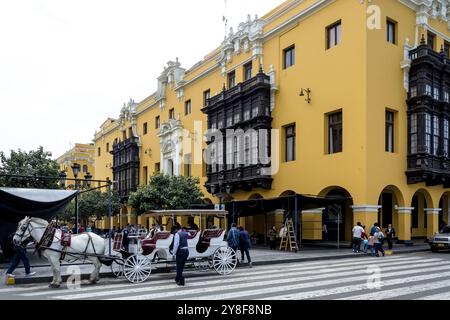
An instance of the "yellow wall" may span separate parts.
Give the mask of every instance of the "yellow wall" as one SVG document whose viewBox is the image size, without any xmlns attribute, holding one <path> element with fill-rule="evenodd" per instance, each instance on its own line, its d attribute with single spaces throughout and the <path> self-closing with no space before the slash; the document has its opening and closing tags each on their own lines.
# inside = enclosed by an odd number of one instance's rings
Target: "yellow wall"
<svg viewBox="0 0 450 320">
<path fill-rule="evenodd" d="M 256 192 L 265 198 L 277 197 L 288 189 L 300 193 L 321 195 L 334 186 L 343 188 L 352 196 L 354 205 L 378 205 L 381 192 L 386 188 L 395 195 L 394 205 L 401 207 L 411 206 L 412 197 L 419 189 L 427 198 L 427 208 L 436 208 L 445 190 L 441 186 L 429 187 L 423 184 L 407 185 L 406 172 L 407 145 L 406 92 L 403 86 L 403 70 L 399 67 L 403 57 L 403 46 L 407 37 L 413 47 L 416 40 L 416 12 L 397 1 L 374 0 L 371 4 L 381 6 L 381 30 L 370 30 L 366 27 L 368 3 L 362 4 L 358 1 L 341 0 L 331 1 L 321 9 L 266 39 L 263 50 L 263 60 L 253 60 L 253 76 L 257 73 L 261 62 L 266 73 L 273 68 L 276 73 L 276 85 L 279 89 L 275 97 L 272 127 L 280 130 L 278 150 L 283 161 L 283 126 L 296 122 L 296 161 L 288 163 L 281 161 L 278 173 L 273 176 L 274 180 L 271 190 L 238 191 L 232 195 L 236 200 L 247 199 Z M 160 151 L 159 130 L 155 128 L 155 117 L 159 115 L 162 123 L 168 121 L 169 109 L 175 108 L 175 115 L 189 132 L 194 133 L 194 121 L 200 121 L 206 131 L 206 116 L 201 112 L 204 91 L 210 88 L 212 97 L 220 92 L 227 78 L 223 77 L 216 58 L 220 51 L 216 49 L 206 57 L 203 62 L 186 72 L 183 98 L 179 99 L 174 87 L 167 86 L 165 108 L 161 109 L 154 93 L 137 105 L 137 130 L 141 139 L 140 174 L 142 184 L 143 168 L 147 167 L 149 176 L 153 174 L 156 163 L 160 162 Z M 132 123 L 126 122 L 121 128 L 116 121 L 108 120 L 95 138 L 96 179 L 112 178 L 111 168 L 112 158 L 105 151 L 107 142 L 112 147 L 114 139 L 122 139 L 121 129 L 128 130 Z M 267 34 L 289 19 L 315 4 L 316 0 L 298 1 L 287 1 L 264 17 L 268 22 L 263 31 Z M 341 109 L 343 113 L 343 152 L 331 155 L 326 153 L 327 137 L 326 114 Z M 385 109 L 395 110 L 395 153 L 385 153 Z M 326 51 L 326 27 L 339 20 L 342 22 L 342 43 Z M 252 59 L 251 50 L 247 53 L 233 54 L 232 62 L 226 65 L 226 72 L 236 69 L 236 82 L 243 81 L 243 64 Z M 294 66 L 284 71 L 282 65 L 282 50 L 294 44 L 296 48 Z M 398 22 L 397 45 L 386 42 L 386 17 Z M 203 188 L 206 179 L 202 174 L 202 165 L 192 165 L 192 175 L 199 177 L 206 198 L 219 202 Z M 449 37 L 448 24 L 430 18 L 430 26 Z M 311 88 L 312 100 L 309 105 L 299 94 L 301 88 Z M 187 100 L 192 101 L 192 114 L 185 116 L 184 105 Z M 273 16 L 294 3 L 299 3 L 277 18 Z M 422 226 L 419 230 L 413 230 L 413 235 L 426 235 L 426 230 Z M 261 222 L 252 221 L 255 229 L 262 233 Z M 351 228 L 352 218 L 346 217 L 346 229 Z M 393 223 L 399 223 L 399 215 L 394 210 Z M 206 71 L 215 67 L 212 72 L 202 77 L 196 78 Z M 148 133 L 143 135 L 143 125 L 148 122 Z M 438 36 L 438 48 L 444 40 Z M 360 218 L 372 221 L 376 216 Z M 248 218 L 241 224 L 251 225 Z M 102 151 L 101 156 L 96 155 L 99 147 Z"/>
</svg>

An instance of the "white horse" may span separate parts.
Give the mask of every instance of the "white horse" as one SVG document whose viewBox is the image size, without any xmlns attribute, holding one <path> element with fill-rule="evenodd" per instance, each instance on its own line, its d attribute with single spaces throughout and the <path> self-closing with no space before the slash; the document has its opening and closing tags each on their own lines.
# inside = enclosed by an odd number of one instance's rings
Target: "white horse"
<svg viewBox="0 0 450 320">
<path fill-rule="evenodd" d="M 95 283 L 99 281 L 99 273 L 102 263 L 96 255 L 104 255 L 106 247 L 104 239 L 93 233 L 85 233 L 77 235 L 73 235 L 71 241 L 71 245 L 65 248 L 61 244 L 62 231 L 56 228 L 54 237 L 51 244 L 47 248 L 42 248 L 42 255 L 50 262 L 53 273 L 53 280 L 49 287 L 59 288 L 62 282 L 61 274 L 60 270 L 61 260 L 63 249 L 66 254 L 63 261 L 73 261 L 78 259 L 83 260 L 88 259 L 94 264 L 95 268 L 90 277 L 90 283 Z M 40 242 L 49 223 L 43 219 L 26 217 L 19 222 L 17 230 L 13 240 L 16 245 L 20 245 L 31 237 L 36 244 Z M 44 243 L 44 246 L 48 245 Z"/>
</svg>

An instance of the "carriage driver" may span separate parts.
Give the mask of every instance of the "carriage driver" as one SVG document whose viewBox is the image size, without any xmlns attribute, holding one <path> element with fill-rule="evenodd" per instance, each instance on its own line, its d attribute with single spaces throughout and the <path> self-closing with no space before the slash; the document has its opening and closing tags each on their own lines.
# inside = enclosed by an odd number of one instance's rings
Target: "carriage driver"
<svg viewBox="0 0 450 320">
<path fill-rule="evenodd" d="M 183 270 L 187 259 L 189 255 L 188 242 L 188 234 L 185 227 L 181 227 L 175 235 L 173 251 L 173 258 L 176 259 L 176 275 L 175 282 L 180 286 L 185 286 L 185 280 L 183 276 Z"/>
</svg>

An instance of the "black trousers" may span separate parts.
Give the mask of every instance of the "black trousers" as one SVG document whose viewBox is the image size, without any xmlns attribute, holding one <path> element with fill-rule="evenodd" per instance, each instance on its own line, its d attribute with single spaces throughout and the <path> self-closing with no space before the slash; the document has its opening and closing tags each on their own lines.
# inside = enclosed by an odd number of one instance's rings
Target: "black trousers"
<svg viewBox="0 0 450 320">
<path fill-rule="evenodd" d="M 393 246 L 393 239 L 391 238 L 386 238 L 388 245 L 389 250 L 392 250 Z"/>
<path fill-rule="evenodd" d="M 241 260 L 243 263 L 244 259 L 244 253 L 246 254 L 248 262 L 249 262 L 250 264 L 251 260 L 249 252 L 249 249 L 244 247 L 240 247 L 241 255 Z"/>
<path fill-rule="evenodd" d="M 189 250 L 187 249 L 179 249 L 176 255 L 176 276 L 175 281 L 180 283 L 180 284 L 184 285 L 185 281 L 184 277 L 183 276 L 183 272 L 185 265 L 187 259 L 189 255 Z"/>
</svg>

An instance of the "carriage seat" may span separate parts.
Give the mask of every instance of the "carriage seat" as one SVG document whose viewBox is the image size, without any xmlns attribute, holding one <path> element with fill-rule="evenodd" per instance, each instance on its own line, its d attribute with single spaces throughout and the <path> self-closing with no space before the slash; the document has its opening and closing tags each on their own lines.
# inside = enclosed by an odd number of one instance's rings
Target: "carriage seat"
<svg viewBox="0 0 450 320">
<path fill-rule="evenodd" d="M 188 232 L 188 240 L 195 239 L 199 231 L 197 230 L 190 230 L 186 231 Z"/>
<path fill-rule="evenodd" d="M 223 229 L 213 229 L 209 230 L 205 230 L 197 246 L 197 251 L 201 253 L 205 252 L 208 248 L 210 246 L 210 242 L 212 238 L 218 238 L 221 236 L 224 231 Z"/>
<path fill-rule="evenodd" d="M 145 256 L 149 255 L 155 250 L 157 241 L 160 240 L 165 240 L 169 238 L 171 234 L 170 232 L 157 232 L 152 238 L 148 240 L 144 240 L 142 243 L 142 247 L 143 253 Z"/>
</svg>

